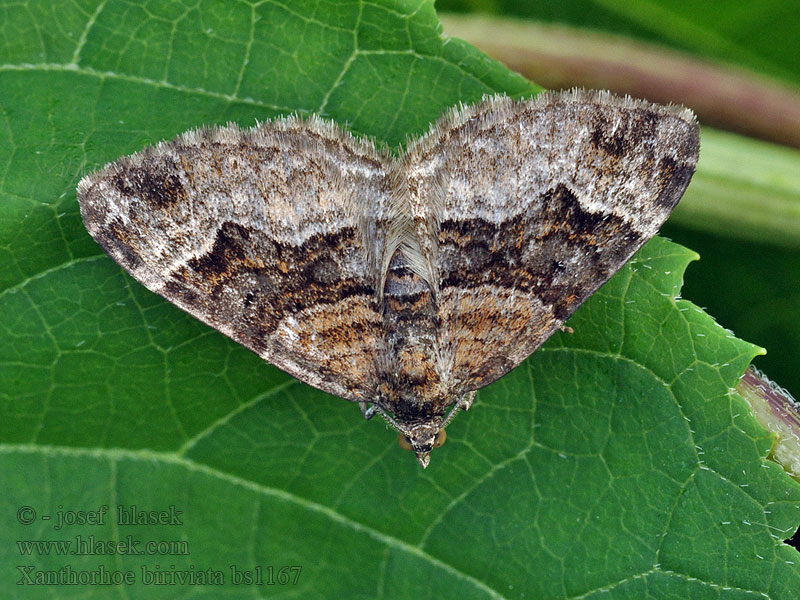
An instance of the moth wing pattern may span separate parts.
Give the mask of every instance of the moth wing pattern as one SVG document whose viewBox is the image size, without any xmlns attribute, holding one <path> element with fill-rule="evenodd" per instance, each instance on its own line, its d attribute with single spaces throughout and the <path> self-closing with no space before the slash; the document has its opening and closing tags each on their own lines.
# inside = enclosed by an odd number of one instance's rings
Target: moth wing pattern
<svg viewBox="0 0 800 600">
<path fill-rule="evenodd" d="M 471 107 L 455 109 L 441 119 L 428 135 L 408 145 L 409 188 L 423 190 L 410 200 L 428 223 L 436 222 L 427 244 L 435 254 L 437 299 L 441 321 L 440 356 L 451 376 L 453 394 L 479 389 L 507 373 L 538 348 L 555 331 L 659 229 L 681 197 L 696 167 L 699 149 L 699 130 L 692 111 L 596 92 L 575 91 L 541 94 L 533 100 L 490 99 Z"/>
<path fill-rule="evenodd" d="M 383 229 L 390 218 L 390 186 L 383 158 L 370 140 L 358 140 L 328 121 L 292 117 L 241 131 L 236 125 L 193 131 L 120 160 L 85 178 L 77 190 L 82 215 L 89 231 L 109 255 L 148 288 L 252 350 L 295 377 L 325 391 L 352 400 L 363 400 L 364 391 L 375 387 L 375 358 L 382 342 L 380 310 L 376 304 L 380 266 L 386 262 Z"/>
<path fill-rule="evenodd" d="M 278 119 L 244 131 L 233 125 L 196 130 L 110 164 L 79 182 L 78 199 L 86 228 L 110 256 L 147 287 L 300 380 L 329 393 L 374 407 L 405 436 L 424 468 L 443 428 L 459 408 L 468 408 L 476 391 L 503 376 L 537 349 L 658 230 L 682 196 L 694 172 L 699 153 L 699 129 L 691 110 L 574 89 L 520 101 L 497 95 L 472 106 L 451 108 L 423 137 L 410 141 L 397 157 L 319 117 Z"/>
</svg>

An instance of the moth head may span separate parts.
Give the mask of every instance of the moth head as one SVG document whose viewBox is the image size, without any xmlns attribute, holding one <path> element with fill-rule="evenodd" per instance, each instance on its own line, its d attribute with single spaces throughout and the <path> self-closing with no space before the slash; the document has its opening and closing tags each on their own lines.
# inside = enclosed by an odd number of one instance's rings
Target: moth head
<svg viewBox="0 0 800 600">
<path fill-rule="evenodd" d="M 401 447 L 407 450 L 415 452 L 418 460 L 424 469 L 428 466 L 430 459 L 430 453 L 432 449 L 437 448 L 443 445 L 446 439 L 446 433 L 441 422 L 429 422 L 409 427 L 400 433 L 398 441 Z"/>
<path fill-rule="evenodd" d="M 472 404 L 476 393 L 471 391 L 463 394 L 446 415 L 427 415 L 422 419 L 418 417 L 406 420 L 382 408 L 380 404 L 374 404 L 373 408 L 377 413 L 382 415 L 387 422 L 400 432 L 398 440 L 399 444 L 403 449 L 415 452 L 418 460 L 422 467 L 426 468 L 430 461 L 430 452 L 434 449 L 440 447 L 445 443 L 447 436 L 445 429 L 455 415 L 461 410 L 468 410 Z"/>
</svg>

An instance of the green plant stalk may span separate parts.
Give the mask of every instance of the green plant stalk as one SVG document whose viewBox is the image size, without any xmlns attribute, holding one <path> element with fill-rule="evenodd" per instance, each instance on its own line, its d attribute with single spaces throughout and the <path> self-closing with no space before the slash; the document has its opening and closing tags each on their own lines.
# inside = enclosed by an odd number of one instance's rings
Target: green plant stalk
<svg viewBox="0 0 800 600">
<path fill-rule="evenodd" d="M 737 387 L 737 391 L 750 405 L 753 415 L 761 424 L 775 436 L 774 442 L 770 455 L 777 462 L 795 479 L 800 479 L 800 405 L 789 393 L 772 382 L 762 373 L 750 366 Z"/>
<path fill-rule="evenodd" d="M 793 247 L 800 247 L 800 151 L 720 131 L 704 128 L 702 132 L 700 161 L 694 178 L 686 194 L 671 218 L 672 223 L 737 238 Z"/>
<path fill-rule="evenodd" d="M 623 36 L 589 29 L 527 20 L 481 16 L 443 15 L 442 22 L 446 34 L 463 38 L 543 87 L 559 89 L 577 86 L 610 90 L 661 103 L 672 102 L 690 106 L 704 124 L 800 149 L 800 89 L 753 71 Z"/>
</svg>

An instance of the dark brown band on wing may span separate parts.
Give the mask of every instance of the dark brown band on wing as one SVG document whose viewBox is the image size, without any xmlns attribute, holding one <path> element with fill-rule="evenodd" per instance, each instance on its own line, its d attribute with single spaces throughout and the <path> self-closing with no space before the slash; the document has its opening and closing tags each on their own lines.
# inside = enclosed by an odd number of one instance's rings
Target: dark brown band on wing
<svg viewBox="0 0 800 600">
<path fill-rule="evenodd" d="M 634 108 L 624 111 L 616 111 L 609 113 L 607 106 L 595 105 L 589 109 L 593 115 L 586 121 L 592 124 L 592 131 L 590 139 L 594 146 L 607 154 L 620 158 L 632 152 L 640 152 L 646 147 L 642 143 L 648 140 L 657 140 L 657 130 L 659 121 L 664 117 L 648 108 Z"/>
<path fill-rule="evenodd" d="M 658 130 L 660 121 L 666 118 L 671 118 L 679 121 L 678 117 L 666 117 L 648 108 L 637 108 L 613 113 L 613 120 L 605 106 L 595 105 L 590 121 L 593 127 L 590 139 L 595 148 L 621 161 L 628 154 L 645 154 L 648 163 L 657 164 L 658 174 L 658 192 L 655 199 L 656 206 L 666 211 L 672 210 L 682 196 L 694 173 L 697 154 L 699 150 L 699 129 L 691 124 L 683 122 L 682 132 L 685 137 L 674 147 L 678 152 L 678 161 L 672 158 L 654 145 L 654 141 L 659 139 Z"/>
<path fill-rule="evenodd" d="M 655 200 L 656 204 L 664 210 L 669 212 L 677 205 L 689 183 L 695 171 L 695 167 L 690 165 L 680 163 L 668 157 L 662 157 L 660 162 L 659 181 L 659 193 Z"/>
<path fill-rule="evenodd" d="M 226 222 L 218 229 L 212 249 L 205 255 L 189 260 L 187 265 L 173 272 L 164 290 L 165 296 L 176 296 L 191 302 L 219 304 L 221 311 L 247 318 L 248 323 L 257 324 L 263 337 L 272 333 L 286 316 L 302 312 L 321 304 L 333 304 L 354 296 L 374 297 L 374 288 L 366 280 L 350 274 L 364 271 L 356 267 L 361 257 L 355 230 L 351 228 L 342 229 L 334 234 L 314 235 L 298 246 L 277 242 L 263 232 L 231 222 Z"/>
<path fill-rule="evenodd" d="M 132 166 L 130 159 L 120 159 L 119 164 L 123 167 L 110 177 L 110 181 L 124 197 L 137 198 L 164 210 L 174 203 L 186 201 L 188 195 L 178 174 L 184 169 L 169 156 L 160 156 L 153 153 L 153 156 L 146 155 L 141 166 Z"/>
<path fill-rule="evenodd" d="M 486 285 L 517 290 L 535 295 L 546 305 L 555 306 L 557 318 L 565 318 L 565 309 L 573 304 L 564 300 L 574 295 L 585 296 L 607 279 L 627 258 L 632 250 L 639 247 L 643 239 L 627 220 L 615 215 L 589 212 L 582 208 L 574 195 L 565 185 L 561 184 L 544 194 L 541 215 L 520 214 L 506 221 L 495 223 L 480 218 L 465 220 L 447 220 L 442 223 L 439 241 L 442 270 L 441 288 L 469 289 Z"/>
</svg>

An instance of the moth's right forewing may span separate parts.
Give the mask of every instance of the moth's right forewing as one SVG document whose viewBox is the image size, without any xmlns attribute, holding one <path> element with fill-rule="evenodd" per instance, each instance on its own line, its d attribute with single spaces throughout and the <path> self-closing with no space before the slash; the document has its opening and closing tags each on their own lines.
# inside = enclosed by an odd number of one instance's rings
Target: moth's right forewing
<svg viewBox="0 0 800 600">
<path fill-rule="evenodd" d="M 439 350 L 456 392 L 477 389 L 501 377 L 537 349 L 593 293 L 618 270 L 657 231 L 681 197 L 696 167 L 699 145 L 698 126 L 691 111 L 612 96 L 606 93 L 576 91 L 544 95 L 520 102 L 497 96 L 469 108 L 452 111 L 437 123 L 430 134 L 408 147 L 409 172 L 418 176 L 413 186 L 424 189 L 439 232 L 433 245 L 438 278 L 435 285 L 441 323 Z"/>
</svg>

